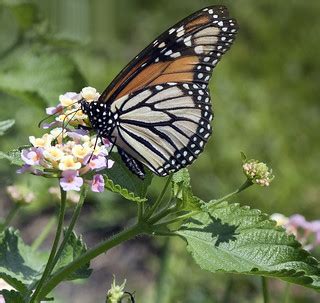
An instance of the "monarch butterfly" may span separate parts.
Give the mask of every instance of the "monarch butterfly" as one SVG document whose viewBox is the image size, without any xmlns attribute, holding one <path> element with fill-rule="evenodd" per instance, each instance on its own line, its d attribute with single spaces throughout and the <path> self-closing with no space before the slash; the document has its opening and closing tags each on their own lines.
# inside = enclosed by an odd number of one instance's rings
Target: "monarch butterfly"
<svg viewBox="0 0 320 303">
<path fill-rule="evenodd" d="M 99 138 L 107 138 L 116 146 L 121 157 L 128 168 L 139 177 L 143 179 L 145 175 L 144 165 L 157 175 L 165 176 L 182 168 L 192 163 L 202 151 L 212 131 L 210 123 L 212 119 L 212 113 L 208 83 L 212 75 L 212 71 L 222 56 L 230 47 L 234 40 L 238 28 L 236 20 L 230 18 L 226 6 L 211 6 L 198 11 L 179 22 L 161 35 L 148 46 L 125 67 L 104 91 L 96 102 L 79 101 L 83 112 L 88 115 L 92 127 L 97 133 Z"/>
</svg>

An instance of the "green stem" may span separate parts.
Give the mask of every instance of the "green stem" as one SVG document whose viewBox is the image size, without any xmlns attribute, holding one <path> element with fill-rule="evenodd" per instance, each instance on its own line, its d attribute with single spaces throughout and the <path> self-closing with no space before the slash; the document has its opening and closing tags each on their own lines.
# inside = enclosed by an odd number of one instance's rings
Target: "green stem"
<svg viewBox="0 0 320 303">
<path fill-rule="evenodd" d="M 130 228 L 119 233 L 111 238 L 104 241 L 89 250 L 84 254 L 79 257 L 72 262 L 55 273 L 47 282 L 40 293 L 40 297 L 43 298 L 55 288 L 61 281 L 65 279 L 73 272 L 77 269 L 86 264 L 90 262 L 92 259 L 123 242 L 133 238 L 138 235 L 146 231 L 143 225 L 139 223 Z"/>
<path fill-rule="evenodd" d="M 289 303 L 290 301 L 290 297 L 291 287 L 290 283 L 286 283 L 286 285 L 283 297 L 283 303 Z"/>
<path fill-rule="evenodd" d="M 144 211 L 144 202 L 140 202 L 139 204 L 138 202 L 138 222 L 139 222 L 143 219 Z"/>
<path fill-rule="evenodd" d="M 157 209 L 161 204 L 163 198 L 167 190 L 168 186 L 169 186 L 173 176 L 173 174 L 171 174 L 167 179 L 166 183 L 161 193 L 154 204 L 153 204 L 151 208 L 148 212 L 145 217 L 145 219 L 149 219 L 152 215 Z"/>
<path fill-rule="evenodd" d="M 269 303 L 269 298 L 268 285 L 267 281 L 268 282 L 266 277 L 261 277 L 262 284 L 263 296 L 263 302 L 265 303 Z"/>
<path fill-rule="evenodd" d="M 85 184 L 81 189 L 80 196 L 80 198 L 76 206 L 69 225 L 67 230 L 65 233 L 64 238 L 59 248 L 56 253 L 50 269 L 50 272 L 52 272 L 60 257 L 73 231 L 75 225 L 79 216 L 85 199 L 87 194 L 88 187 L 89 186 Z"/>
<path fill-rule="evenodd" d="M 63 224 L 65 212 L 66 204 L 66 193 L 60 186 L 61 196 L 61 200 L 59 212 L 59 216 L 57 229 L 55 237 L 49 257 L 49 258 L 42 276 L 29 302 L 31 303 L 38 302 L 38 298 L 42 289 L 42 287 L 50 274 L 51 273 L 52 263 L 54 259 L 58 246 L 61 234 L 63 228 Z"/>
<path fill-rule="evenodd" d="M 1 227 L 0 233 L 1 232 L 9 225 L 13 218 L 16 214 L 20 208 L 21 206 L 21 204 L 19 203 L 15 203 L 13 207 L 12 207 L 5 220 L 2 226 Z"/>
<path fill-rule="evenodd" d="M 248 179 L 238 188 L 238 189 L 233 192 L 226 195 L 216 200 L 214 200 L 210 203 L 207 204 L 207 207 L 211 206 L 226 200 L 235 195 L 241 192 L 252 185 L 254 184 Z"/>
<path fill-rule="evenodd" d="M 164 209 L 148 220 L 148 224 L 152 225 L 159 221 L 163 218 L 169 215 L 170 214 L 174 213 L 176 211 L 176 207 L 175 206 L 170 208 Z"/>
<path fill-rule="evenodd" d="M 164 222 L 156 225 L 154 225 L 154 229 L 155 228 L 163 226 L 167 226 L 168 224 L 172 224 L 180 221 L 185 220 L 196 215 L 197 214 L 201 212 L 202 211 L 192 211 L 190 212 L 185 214 L 177 217 L 175 218 Z"/>
<path fill-rule="evenodd" d="M 31 247 L 32 247 L 33 250 L 37 250 L 43 242 L 47 237 L 51 230 L 54 225 L 56 224 L 57 220 L 56 216 L 53 216 L 45 226 L 44 228 L 38 237 L 36 238 Z"/>
</svg>

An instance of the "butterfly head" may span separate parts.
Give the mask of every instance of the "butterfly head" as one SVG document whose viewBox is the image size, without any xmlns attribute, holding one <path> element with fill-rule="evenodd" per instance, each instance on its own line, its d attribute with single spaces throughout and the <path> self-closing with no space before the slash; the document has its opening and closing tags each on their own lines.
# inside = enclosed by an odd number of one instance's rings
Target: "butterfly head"
<svg viewBox="0 0 320 303">
<path fill-rule="evenodd" d="M 114 114 L 110 111 L 110 107 L 105 103 L 97 101 L 88 102 L 84 99 L 79 101 L 82 111 L 88 116 L 93 129 L 100 135 L 107 137 L 111 134 L 116 124 L 116 118 Z"/>
</svg>

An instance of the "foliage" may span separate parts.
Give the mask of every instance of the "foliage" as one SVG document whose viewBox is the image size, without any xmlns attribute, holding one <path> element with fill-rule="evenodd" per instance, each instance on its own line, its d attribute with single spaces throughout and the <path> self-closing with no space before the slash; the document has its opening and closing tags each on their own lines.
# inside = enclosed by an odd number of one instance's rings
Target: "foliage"
<svg viewBox="0 0 320 303">
<path fill-rule="evenodd" d="M 316 260 L 306 251 L 301 248 L 301 244 L 295 240 L 294 235 L 288 235 L 283 228 L 275 228 L 275 222 L 270 220 L 266 214 L 262 214 L 259 210 L 253 210 L 248 207 L 242 206 L 238 204 L 230 204 L 226 201 L 218 204 L 213 205 L 208 213 L 202 213 L 193 217 L 179 229 L 178 234 L 185 238 L 188 244 L 188 249 L 197 263 L 204 269 L 214 272 L 219 272 L 240 273 L 276 277 L 289 282 L 299 284 L 320 290 L 320 269 Z"/>
<path fill-rule="evenodd" d="M 203 155 L 191 169 L 192 190 L 186 169 L 173 177 L 172 194 L 181 214 L 200 211 L 206 201 L 223 193 L 239 182 L 240 173 L 233 173 L 235 164 L 239 162 L 239 150 L 244 150 L 272 162 L 277 178 L 269 191 L 259 190 L 247 191 L 240 196 L 242 200 L 263 210 L 289 213 L 298 212 L 315 219 L 319 213 L 319 170 L 316 161 L 319 149 L 318 131 L 319 103 L 318 71 L 320 67 L 318 38 L 320 31 L 319 2 L 314 0 L 308 2 L 290 1 L 224 1 L 240 24 L 240 33 L 231 52 L 217 68 L 212 87 L 215 112 L 215 132 Z M 168 11 L 165 0 L 149 1 L 129 1 L 92 2 L 72 0 L 65 4 L 62 0 L 55 3 L 33 0 L 1 0 L 0 5 L 0 98 L 5 106 L 0 108 L 1 121 L 14 117 L 16 125 L 0 139 L 3 151 L 27 143 L 26 135 L 41 117 L 35 115 L 36 109 L 55 102 L 58 96 L 66 90 L 75 90 L 83 86 L 84 78 L 90 84 L 103 89 L 124 64 L 160 32 L 188 13 L 213 2 L 205 0 L 201 2 L 172 0 Z M 222 271 L 271 276 L 310 287 L 318 287 L 317 264 L 293 239 L 277 228 L 260 211 L 225 202 L 212 205 L 209 212 L 203 211 L 185 223 L 176 233 L 187 240 L 189 250 L 199 265 L 213 272 Z M 152 188 L 150 175 L 145 183 L 130 174 L 117 162 L 114 169 L 106 172 L 105 181 L 107 189 L 121 195 L 106 196 L 117 201 L 122 198 L 148 205 L 159 191 L 158 178 L 154 178 Z M 37 276 L 29 279 L 38 279 L 43 269 L 37 259 L 15 231 L 7 230 L 1 236 L 1 247 L 12 262 L 25 256 L 19 252 L 10 256 L 6 248 L 8 243 L 14 243 L 33 262 Z M 203 283 L 186 273 L 193 265 L 181 268 L 178 276 L 193 279 L 188 290 L 194 290 L 194 296 L 187 302 L 211 301 L 211 296 L 202 289 L 216 289 L 209 278 Z M 84 253 L 85 247 L 74 233 L 55 272 Z M 2 267 L 1 276 L 18 290 L 25 292 L 24 275 Z M 0 168 L 6 185 L 16 181 L 15 168 L 8 168 L 8 162 L 2 161 Z M 0 158 L 9 160 L 12 164 L 20 165 L 20 149 L 9 152 L 1 152 Z M 5 298 L 13 302 L 23 302 L 18 292 L 3 291 Z M 95 195 L 89 198 L 88 205 L 107 204 L 106 198 Z M 174 297 L 175 291 L 187 288 L 179 277 L 173 290 L 173 302 L 182 299 Z M 50 197 L 44 194 L 38 202 L 47 209 Z M 30 213 L 17 222 L 31 222 L 35 218 Z M 124 258 L 122 265 L 132 270 L 130 258 Z M 105 211 L 111 217 L 115 212 L 112 203 Z M 46 194 L 48 186 L 39 184 L 38 191 Z M 122 228 L 128 222 L 121 222 L 114 229 Z M 83 277 L 89 274 L 88 267 L 84 267 Z M 284 267 L 292 268 L 291 272 L 281 271 Z M 30 184 L 21 175 L 18 180 Z M 302 295 L 304 301 L 307 292 L 299 290 Z M 71 243 L 76 244 L 77 249 L 73 252 Z M 249 287 L 253 286 L 246 280 L 242 280 Z M 101 237 L 105 237 L 106 231 L 102 230 Z M 234 196 L 226 201 L 236 200 Z M 75 8 L 77 13 L 70 14 Z"/>
</svg>

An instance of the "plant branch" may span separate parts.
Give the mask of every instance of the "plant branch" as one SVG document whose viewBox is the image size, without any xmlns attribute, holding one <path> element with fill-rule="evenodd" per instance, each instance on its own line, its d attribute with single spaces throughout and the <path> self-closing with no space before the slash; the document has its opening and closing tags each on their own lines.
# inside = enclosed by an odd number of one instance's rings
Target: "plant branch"
<svg viewBox="0 0 320 303">
<path fill-rule="evenodd" d="M 69 225 L 67 230 L 64 236 L 64 238 L 55 256 L 51 266 L 50 272 L 52 272 L 60 257 L 72 233 L 75 225 L 79 216 L 85 199 L 87 194 L 88 186 L 87 184 L 83 184 L 85 185 L 81 188 L 80 197 L 80 198 L 76 206 Z"/>
<path fill-rule="evenodd" d="M 59 212 L 59 216 L 57 229 L 55 237 L 49 257 L 49 258 L 42 276 L 29 302 L 32 303 L 37 302 L 41 289 L 51 272 L 52 264 L 53 261 L 57 250 L 60 238 L 62 231 L 65 212 L 66 204 L 66 192 L 60 187 L 61 196 L 61 200 Z"/>
<path fill-rule="evenodd" d="M 69 264 L 55 273 L 47 282 L 40 293 L 40 297 L 43 298 L 55 288 L 61 281 L 65 279 L 73 272 L 77 269 L 86 264 L 91 260 L 101 254 L 125 241 L 129 240 L 142 233 L 146 232 L 146 227 L 138 222 L 137 224 L 128 229 L 121 232 L 111 238 L 104 241 L 92 248 Z"/>
<path fill-rule="evenodd" d="M 226 195 L 218 199 L 214 200 L 206 205 L 206 207 L 208 207 L 216 204 L 226 200 L 235 195 L 238 194 L 243 191 L 247 188 L 253 185 L 253 184 L 248 178 L 238 189 L 233 192 Z"/>
<path fill-rule="evenodd" d="M 166 183 L 155 203 L 153 204 L 151 208 L 148 212 L 145 217 L 145 219 L 149 219 L 152 215 L 157 209 L 161 204 L 163 198 L 172 179 L 173 175 L 171 174 L 167 179 Z"/>
</svg>

